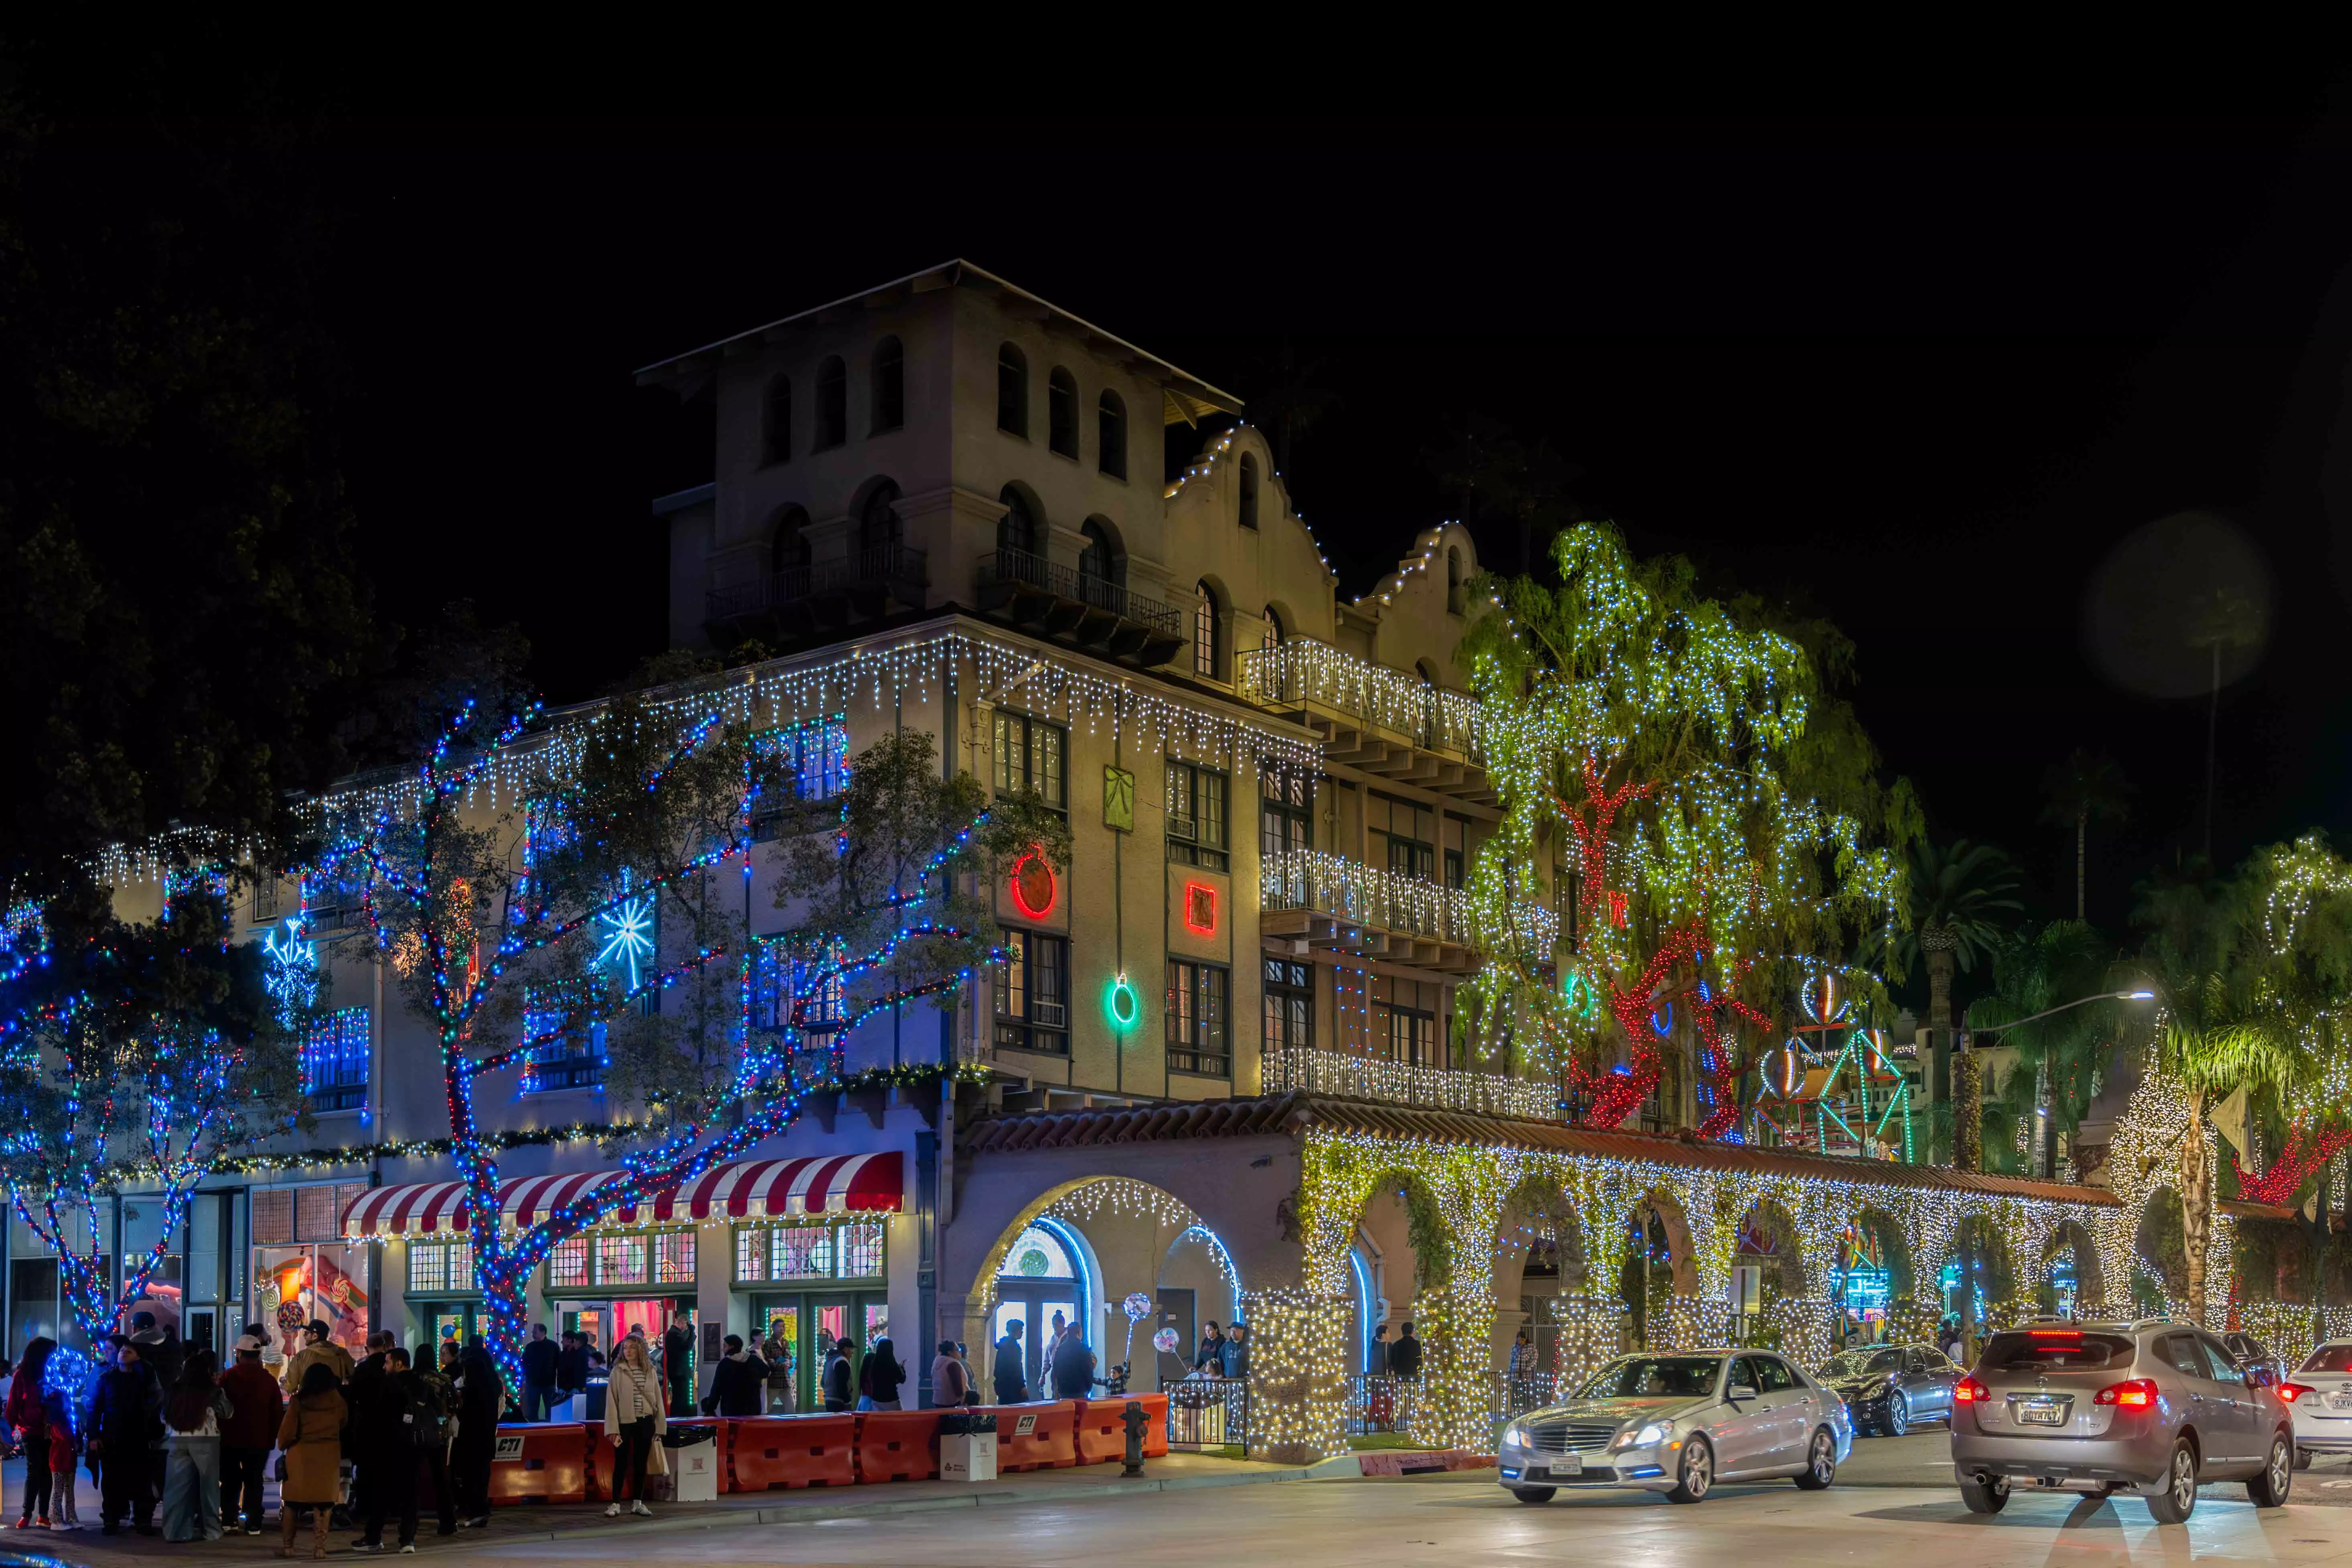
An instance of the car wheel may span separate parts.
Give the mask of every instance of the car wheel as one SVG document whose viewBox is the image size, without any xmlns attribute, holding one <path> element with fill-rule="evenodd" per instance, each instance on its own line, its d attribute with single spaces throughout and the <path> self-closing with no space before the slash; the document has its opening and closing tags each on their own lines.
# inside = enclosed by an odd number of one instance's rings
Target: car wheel
<svg viewBox="0 0 2352 1568">
<path fill-rule="evenodd" d="M 1509 1489 L 1513 1497 L 1520 1503 L 1533 1505 L 1548 1504 L 1556 1495 L 1557 1489 L 1549 1487 L 1516 1487 Z"/>
<path fill-rule="evenodd" d="M 2002 1510 L 2010 1498 L 2011 1483 L 2007 1478 L 1996 1478 L 1984 1484 L 1963 1480 L 1958 1485 L 1961 1499 L 1970 1512 L 1979 1514 L 1996 1514 Z"/>
<path fill-rule="evenodd" d="M 1696 1503 L 1702 1501 L 1711 1489 L 1714 1479 L 1714 1460 L 1711 1447 L 1704 1436 L 1694 1436 L 1684 1446 L 1677 1485 L 1666 1494 L 1675 1503 Z"/>
<path fill-rule="evenodd" d="M 2195 1507 L 2197 1481 L 2196 1452 L 2188 1437 L 2176 1439 L 2167 1470 L 2162 1490 L 2146 1500 L 2152 1518 L 2160 1524 L 2186 1523 Z"/>
<path fill-rule="evenodd" d="M 2258 1508 L 2278 1508 L 2288 1500 L 2294 1473 L 2295 1447 L 2286 1433 L 2274 1433 L 2263 1468 L 2247 1482 L 2249 1495 Z"/>
<path fill-rule="evenodd" d="M 1794 1479 L 1799 1488 L 1809 1490 L 1826 1490 L 1833 1481 L 1837 1467 L 1836 1443 L 1833 1435 L 1827 1427 L 1816 1429 L 1809 1447 L 1806 1469 Z"/>
<path fill-rule="evenodd" d="M 1899 1437 L 1906 1434 L 1911 1422 L 1907 1398 L 1899 1392 L 1889 1394 L 1884 1428 L 1888 1436 Z"/>
<path fill-rule="evenodd" d="M 2314 1458 L 2312 1451 L 2296 1447 L 2294 1463 L 2295 1470 L 2306 1470 L 2311 1468 Z"/>
</svg>

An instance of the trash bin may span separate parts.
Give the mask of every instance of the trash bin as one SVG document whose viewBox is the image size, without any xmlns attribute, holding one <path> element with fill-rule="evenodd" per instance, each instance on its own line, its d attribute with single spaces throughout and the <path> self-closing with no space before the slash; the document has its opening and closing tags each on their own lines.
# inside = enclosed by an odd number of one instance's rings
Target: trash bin
<svg viewBox="0 0 2352 1568">
<path fill-rule="evenodd" d="M 950 1411 L 941 1415 L 940 1424 L 940 1477 L 942 1480 L 978 1481 L 997 1479 L 997 1417 L 993 1415 Z"/>
<path fill-rule="evenodd" d="M 718 1444 L 719 1428 L 716 1423 L 683 1423 L 669 1426 L 662 1438 L 669 1468 L 669 1495 L 674 1501 L 714 1501 L 719 1492 L 720 1463 Z"/>
</svg>

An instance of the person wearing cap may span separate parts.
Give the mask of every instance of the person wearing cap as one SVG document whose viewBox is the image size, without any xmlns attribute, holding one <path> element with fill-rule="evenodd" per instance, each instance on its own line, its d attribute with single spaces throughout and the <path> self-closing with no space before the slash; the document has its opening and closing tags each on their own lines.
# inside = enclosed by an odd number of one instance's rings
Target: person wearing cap
<svg viewBox="0 0 2352 1568">
<path fill-rule="evenodd" d="M 241 1525 L 247 1536 L 260 1536 L 264 1510 L 264 1469 L 283 1417 L 285 1401 L 279 1386 L 262 1363 L 262 1341 L 247 1334 L 236 1342 L 234 1365 L 222 1376 L 221 1386 L 232 1402 L 234 1412 L 223 1429 L 221 1523 L 225 1531 L 232 1533 Z"/>
<path fill-rule="evenodd" d="M 305 1328 L 305 1344 L 288 1363 L 282 1382 L 287 1389 L 299 1390 L 308 1366 L 319 1362 L 327 1364 L 334 1373 L 339 1385 L 349 1384 L 355 1366 L 354 1360 L 345 1348 L 331 1342 L 329 1326 L 322 1319 L 312 1319 Z"/>
</svg>

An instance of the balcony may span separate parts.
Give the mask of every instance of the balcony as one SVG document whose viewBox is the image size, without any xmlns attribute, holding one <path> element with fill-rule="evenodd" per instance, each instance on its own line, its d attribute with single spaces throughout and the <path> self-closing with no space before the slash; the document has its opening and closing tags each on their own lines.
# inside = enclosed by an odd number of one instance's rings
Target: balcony
<svg viewBox="0 0 2352 1568">
<path fill-rule="evenodd" d="M 1501 1075 L 1419 1066 L 1355 1053 L 1296 1047 L 1268 1048 L 1262 1060 L 1265 1093 L 1296 1091 L 1470 1113 L 1557 1121 L 1559 1094 L 1552 1085 Z"/>
<path fill-rule="evenodd" d="M 1367 662 L 1326 644 L 1302 638 L 1240 653 L 1235 658 L 1236 689 L 1244 699 L 1307 725 L 1323 738 L 1325 760 L 1477 804 L 1495 804 L 1483 764 L 1482 709 L 1475 700 L 1428 684 L 1413 674 Z"/>
<path fill-rule="evenodd" d="M 1549 950 L 1558 941 L 1558 915 L 1538 906 L 1521 905 L 1515 912 L 1516 931 L 1490 931 L 1465 892 L 1318 851 L 1297 851 L 1264 858 L 1261 862 L 1261 932 L 1439 973 L 1467 974 L 1479 965 L 1479 950 L 1493 939 Z"/>
<path fill-rule="evenodd" d="M 895 609 L 923 609 L 928 584 L 925 552 L 904 543 L 891 542 L 861 548 L 847 559 L 792 567 L 755 581 L 712 589 L 706 596 L 706 626 L 720 647 L 753 635 L 785 640 L 856 621 L 874 619 Z"/>
<path fill-rule="evenodd" d="M 1165 664 L 1189 646 L 1182 616 L 1176 608 L 1101 577 L 1057 564 L 1030 552 L 1005 549 L 981 559 L 978 585 L 979 606 L 1010 621 L 1146 668 Z"/>
</svg>

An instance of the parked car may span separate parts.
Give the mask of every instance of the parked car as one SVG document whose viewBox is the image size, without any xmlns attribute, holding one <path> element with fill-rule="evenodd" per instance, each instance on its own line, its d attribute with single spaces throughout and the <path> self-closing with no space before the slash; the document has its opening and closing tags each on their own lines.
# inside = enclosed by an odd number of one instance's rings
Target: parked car
<svg viewBox="0 0 2352 1568">
<path fill-rule="evenodd" d="M 2288 1374 L 2284 1361 L 2257 1338 L 2242 1331 L 2230 1331 L 2218 1336 L 2242 1370 L 2262 1367 L 2269 1369 L 2274 1380 L 2284 1380 Z"/>
<path fill-rule="evenodd" d="M 2352 1340 L 2329 1340 L 2317 1346 L 2296 1371 L 2279 1384 L 2278 1391 L 2291 1413 L 2295 1447 L 2295 1468 L 2307 1468 L 2315 1453 L 2352 1452 Z"/>
<path fill-rule="evenodd" d="M 1664 1493 L 1675 1502 L 1699 1502 L 1720 1482 L 1788 1477 L 1806 1489 L 1826 1489 L 1852 1447 L 1852 1430 L 1843 1402 L 1774 1353 L 1760 1351 L 1713 1350 L 1622 1356 L 1600 1367 L 1577 1396 L 1514 1419 L 1505 1429 L 1499 1458 L 1501 1484 L 1523 1503 L 1548 1503 L 1561 1487 L 1633 1487 Z"/>
<path fill-rule="evenodd" d="M 1953 1392 L 1961 1373 L 1939 1350 L 1927 1344 L 1892 1344 L 1859 1347 L 1833 1357 L 1814 1374 L 1813 1381 L 1846 1401 L 1856 1435 L 1874 1432 L 1900 1437 L 1920 1420 L 1950 1419 Z"/>
<path fill-rule="evenodd" d="M 1950 1448 L 1962 1500 L 1974 1513 L 1998 1513 L 2018 1486 L 2141 1494 L 2158 1522 L 2182 1523 L 2193 1510 L 2200 1480 L 2242 1479 L 2258 1507 L 2277 1507 L 2288 1500 L 2296 1442 L 2287 1404 L 2265 1368 L 2242 1369 L 2219 1339 L 2186 1324 L 2158 1319 L 2140 1321 L 2039 1326 L 1995 1333 L 1956 1390 Z"/>
</svg>

